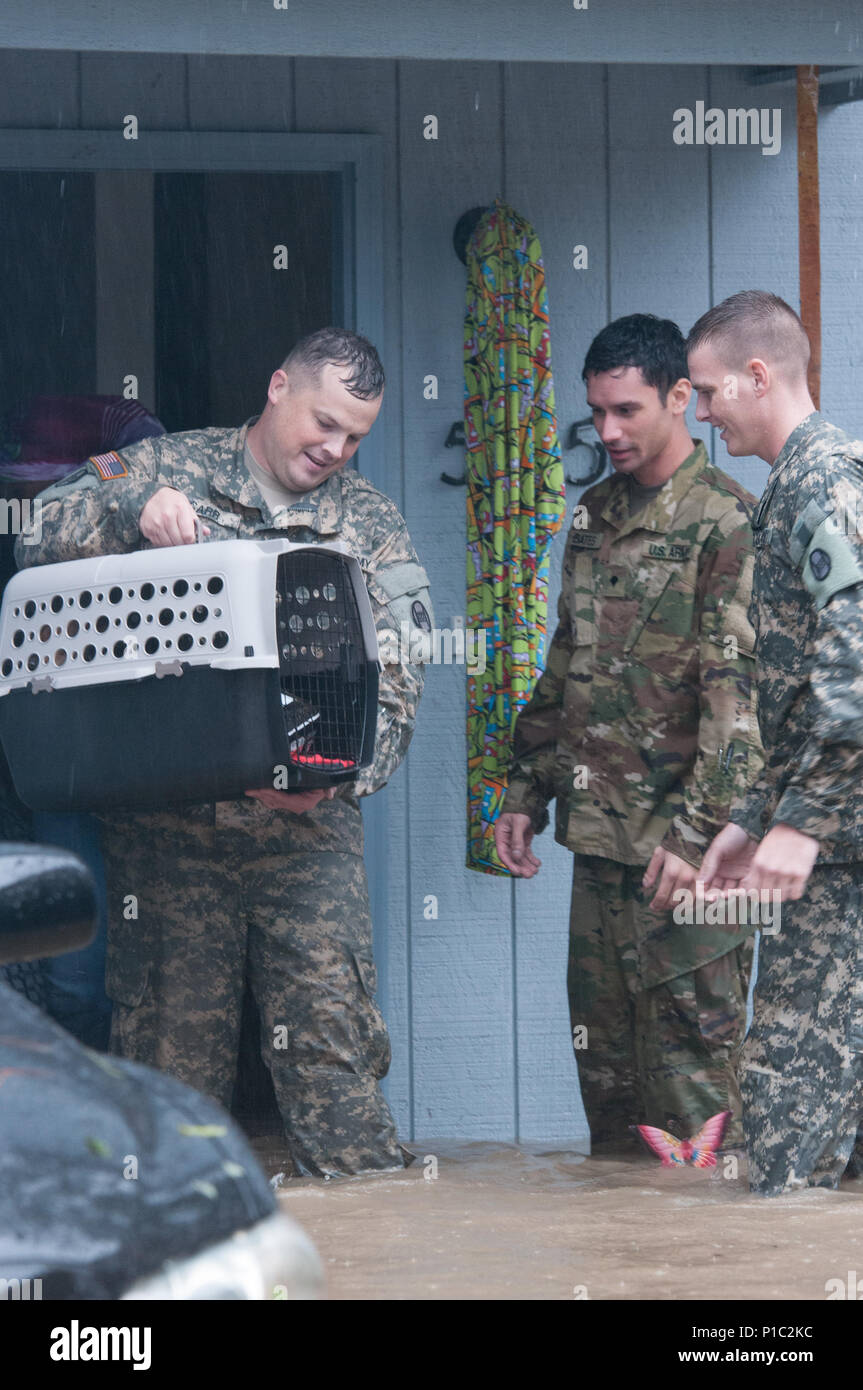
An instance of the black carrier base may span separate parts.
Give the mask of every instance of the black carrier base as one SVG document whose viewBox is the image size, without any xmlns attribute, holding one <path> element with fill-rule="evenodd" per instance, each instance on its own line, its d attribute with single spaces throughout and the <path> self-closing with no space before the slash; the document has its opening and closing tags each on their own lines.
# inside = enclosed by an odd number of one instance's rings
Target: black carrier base
<svg viewBox="0 0 863 1390">
<path fill-rule="evenodd" d="M 223 670 L 185 666 L 182 674 L 45 691 L 13 690 L 0 699 L 0 734 L 18 797 L 33 811 L 159 810 L 170 804 L 238 799 L 248 790 L 276 787 L 287 791 L 320 788 L 352 780 L 372 755 L 377 699 L 377 669 L 368 662 L 365 682 L 366 720 L 361 761 L 339 767 L 337 759 L 315 760 L 314 753 L 302 747 L 302 703 L 284 705 L 278 669 Z M 287 769 L 277 780 L 276 769 Z"/>
</svg>

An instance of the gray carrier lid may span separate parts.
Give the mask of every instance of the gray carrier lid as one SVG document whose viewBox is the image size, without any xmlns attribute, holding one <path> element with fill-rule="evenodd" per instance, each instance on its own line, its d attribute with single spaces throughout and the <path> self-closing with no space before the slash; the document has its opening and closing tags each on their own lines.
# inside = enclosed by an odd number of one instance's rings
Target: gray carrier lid
<svg viewBox="0 0 863 1390">
<path fill-rule="evenodd" d="M 280 666 L 276 624 L 277 567 L 279 556 L 302 551 L 338 556 L 347 569 L 357 603 L 367 657 L 377 661 L 378 649 L 373 614 L 358 561 L 342 542 L 304 546 L 281 540 L 242 539 L 152 549 L 29 568 L 16 574 L 6 586 L 0 618 L 0 697 L 18 689 L 47 690 L 137 680 L 147 676 L 180 673 L 181 664 L 227 671 Z M 336 596 L 332 585 L 296 593 L 296 612 L 307 613 L 309 629 L 328 625 L 328 611 Z"/>
</svg>

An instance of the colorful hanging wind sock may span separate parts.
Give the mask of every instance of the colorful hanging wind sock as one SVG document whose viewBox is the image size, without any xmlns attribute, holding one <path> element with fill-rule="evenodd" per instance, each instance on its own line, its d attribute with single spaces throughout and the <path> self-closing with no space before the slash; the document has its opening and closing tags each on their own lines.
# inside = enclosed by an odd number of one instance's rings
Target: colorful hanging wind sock
<svg viewBox="0 0 863 1390">
<path fill-rule="evenodd" d="M 546 629 L 550 545 L 565 513 L 564 479 L 555 413 L 544 267 L 535 229 L 499 199 L 479 222 L 467 246 L 468 276 L 464 344 L 467 499 L 467 626 L 475 630 L 479 654 L 485 640 L 485 670 L 468 668 L 468 867 L 487 873 L 508 874 L 496 855 L 493 827 L 502 803 L 515 720 L 542 670 Z"/>
</svg>

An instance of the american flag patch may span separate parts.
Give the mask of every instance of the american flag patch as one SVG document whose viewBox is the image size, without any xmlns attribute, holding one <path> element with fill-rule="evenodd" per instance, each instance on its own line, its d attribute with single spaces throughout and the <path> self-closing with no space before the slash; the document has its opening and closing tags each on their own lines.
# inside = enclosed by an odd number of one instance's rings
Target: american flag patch
<svg viewBox="0 0 863 1390">
<path fill-rule="evenodd" d="M 92 456 L 89 460 L 96 468 L 103 480 L 108 480 L 128 476 L 128 471 L 120 455 L 113 451 L 108 453 Z"/>
</svg>

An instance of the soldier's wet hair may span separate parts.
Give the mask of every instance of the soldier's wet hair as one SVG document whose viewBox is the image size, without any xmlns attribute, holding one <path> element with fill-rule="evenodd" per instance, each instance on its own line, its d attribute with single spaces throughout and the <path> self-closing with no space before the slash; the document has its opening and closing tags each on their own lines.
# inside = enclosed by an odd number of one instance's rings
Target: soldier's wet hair
<svg viewBox="0 0 863 1390">
<path fill-rule="evenodd" d="M 613 321 L 596 335 L 587 352 L 581 377 L 586 382 L 589 375 L 629 367 L 639 367 L 646 384 L 657 389 L 661 405 L 665 405 L 668 392 L 681 378 L 689 379 L 683 334 L 675 322 L 649 314 L 633 314 Z"/>
<path fill-rule="evenodd" d="M 784 300 L 769 292 L 757 290 L 745 290 L 727 298 L 700 317 L 691 329 L 686 345 L 688 353 L 707 344 L 729 365 L 739 367 L 755 357 L 784 370 L 792 378 L 805 377 L 810 357 L 809 340 L 799 316 Z"/>
<path fill-rule="evenodd" d="M 385 382 L 384 371 L 376 349 L 368 339 L 350 330 L 328 327 L 313 332 L 297 342 L 280 366 L 289 376 L 301 373 L 317 382 L 324 366 L 328 364 L 347 369 L 340 379 L 350 393 L 360 399 L 375 399 L 381 395 Z"/>
</svg>

